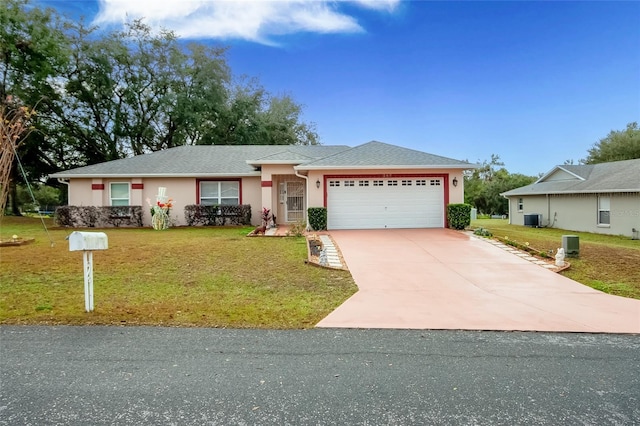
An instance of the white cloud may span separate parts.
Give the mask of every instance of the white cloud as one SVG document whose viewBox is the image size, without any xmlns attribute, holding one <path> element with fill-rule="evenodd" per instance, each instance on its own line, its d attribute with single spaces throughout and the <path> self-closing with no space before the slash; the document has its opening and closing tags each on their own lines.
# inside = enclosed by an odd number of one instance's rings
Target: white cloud
<svg viewBox="0 0 640 426">
<path fill-rule="evenodd" d="M 353 2 L 365 7 L 377 10 L 383 10 L 392 11 L 396 7 L 400 0 L 354 0 Z"/>
<path fill-rule="evenodd" d="M 178 35 L 185 38 L 237 38 L 267 43 L 270 36 L 304 32 L 327 33 L 350 33 L 364 31 L 355 18 L 339 11 L 340 2 L 347 2 L 362 8 L 389 12 L 393 10 L 400 0 L 342 0 L 338 1 L 316 0 L 99 0 L 100 10 L 93 22 L 100 25 L 119 25 L 131 19 L 144 18 L 144 22 L 155 28 L 164 28 L 172 30 Z"/>
</svg>

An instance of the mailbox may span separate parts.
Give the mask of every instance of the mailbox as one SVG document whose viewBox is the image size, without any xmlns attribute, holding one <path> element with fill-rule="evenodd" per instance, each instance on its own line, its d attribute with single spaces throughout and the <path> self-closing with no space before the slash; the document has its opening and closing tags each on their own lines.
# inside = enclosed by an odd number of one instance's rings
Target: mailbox
<svg viewBox="0 0 640 426">
<path fill-rule="evenodd" d="M 70 234 L 68 238 L 70 251 L 83 251 L 84 278 L 85 298 L 85 308 L 88 313 L 94 311 L 93 294 L 93 250 L 104 250 L 108 249 L 108 242 L 107 235 L 102 232 L 85 232 L 75 231 Z"/>
<path fill-rule="evenodd" d="M 85 232 L 75 231 L 70 234 L 69 239 L 69 251 L 83 251 L 104 250 L 108 249 L 108 242 L 107 235 L 102 232 Z"/>
</svg>

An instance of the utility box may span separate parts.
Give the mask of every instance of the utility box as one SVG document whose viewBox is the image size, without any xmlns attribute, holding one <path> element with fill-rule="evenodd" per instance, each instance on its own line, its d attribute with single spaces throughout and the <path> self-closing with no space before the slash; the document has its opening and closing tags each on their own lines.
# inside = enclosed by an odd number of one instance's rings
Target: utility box
<svg viewBox="0 0 640 426">
<path fill-rule="evenodd" d="M 564 250 L 566 256 L 571 257 L 579 257 L 579 237 L 575 235 L 562 235 L 562 246 Z"/>
<path fill-rule="evenodd" d="M 107 235 L 102 232 L 87 232 L 73 231 L 69 237 L 69 251 L 83 251 L 104 250 L 108 249 L 108 242 Z"/>
</svg>

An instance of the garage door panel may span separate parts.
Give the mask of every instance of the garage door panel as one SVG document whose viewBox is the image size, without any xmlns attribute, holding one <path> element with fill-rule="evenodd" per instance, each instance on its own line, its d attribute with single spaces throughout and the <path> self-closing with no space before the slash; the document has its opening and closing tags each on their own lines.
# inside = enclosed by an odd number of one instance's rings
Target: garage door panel
<svg viewBox="0 0 640 426">
<path fill-rule="evenodd" d="M 431 185 L 432 179 L 420 179 L 421 185 L 416 185 L 416 180 L 390 180 L 378 181 L 379 185 L 373 186 L 370 180 L 368 186 L 364 186 L 356 179 L 352 180 L 342 179 L 339 186 L 329 186 L 327 202 L 328 212 L 328 229 L 369 229 L 392 228 L 435 227 L 444 227 L 444 193 L 441 179 L 432 180 L 438 184 Z M 345 181 L 354 182 L 354 186 L 344 186 Z"/>
</svg>

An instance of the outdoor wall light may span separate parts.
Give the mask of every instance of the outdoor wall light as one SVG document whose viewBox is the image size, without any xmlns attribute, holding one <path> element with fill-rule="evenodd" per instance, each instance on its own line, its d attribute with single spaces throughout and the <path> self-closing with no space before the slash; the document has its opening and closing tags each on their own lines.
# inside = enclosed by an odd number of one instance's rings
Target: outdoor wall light
<svg viewBox="0 0 640 426">
<path fill-rule="evenodd" d="M 457 177 L 454 177 L 453 181 L 452 182 L 454 187 L 457 187 L 458 182 Z"/>
<path fill-rule="evenodd" d="M 321 185 L 321 183 L 319 179 L 316 181 L 316 187 L 319 189 Z"/>
</svg>

